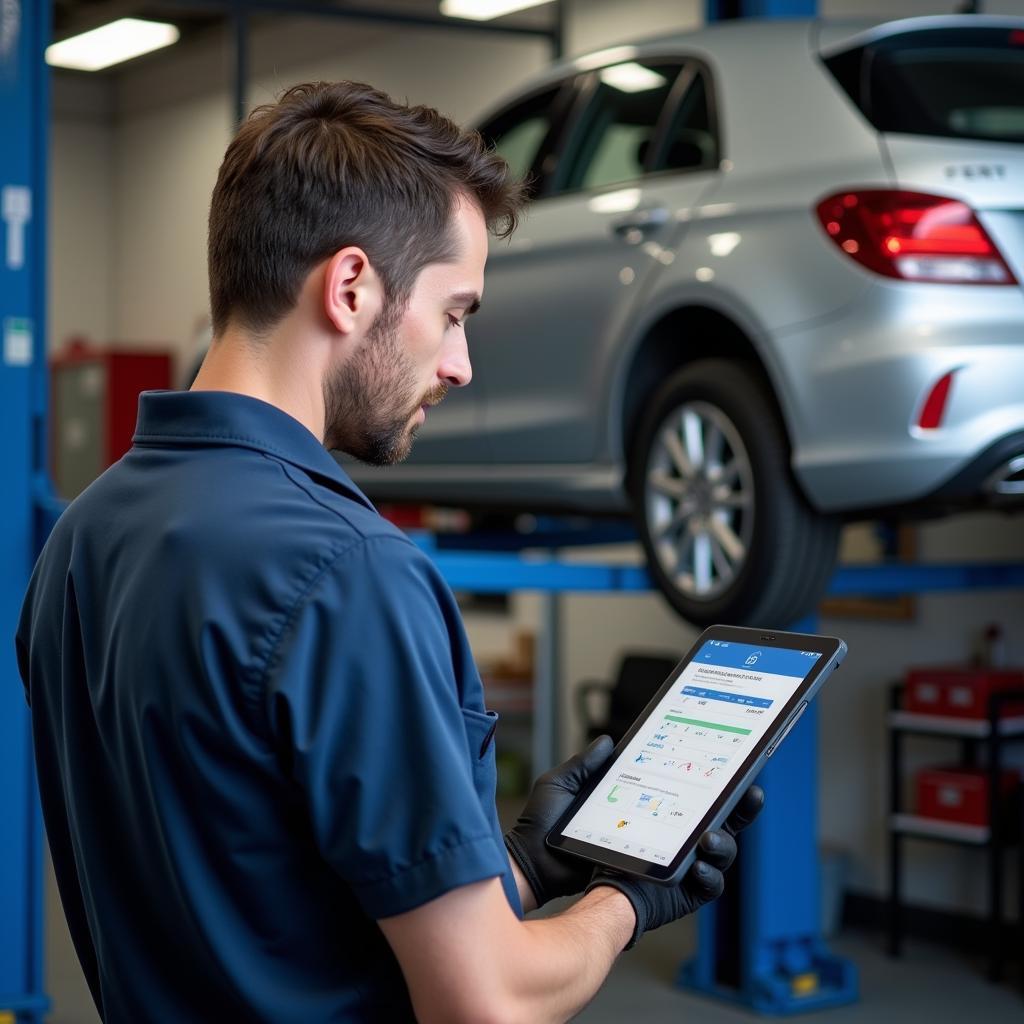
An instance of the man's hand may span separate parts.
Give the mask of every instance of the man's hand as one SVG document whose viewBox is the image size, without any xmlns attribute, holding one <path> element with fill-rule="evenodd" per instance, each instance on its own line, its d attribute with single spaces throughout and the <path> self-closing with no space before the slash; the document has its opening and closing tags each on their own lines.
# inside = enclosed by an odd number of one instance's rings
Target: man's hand
<svg viewBox="0 0 1024 1024">
<path fill-rule="evenodd" d="M 636 915 L 636 927 L 626 949 L 631 948 L 642 934 L 687 915 L 720 896 L 724 888 L 723 872 L 733 863 L 737 852 L 734 836 L 754 821 L 764 805 L 764 791 L 754 784 L 746 792 L 722 829 L 705 832 L 698 842 L 698 858 L 678 886 L 665 886 L 643 880 L 637 877 L 597 870 L 587 891 L 600 886 L 615 887 L 628 898 Z"/>
<path fill-rule="evenodd" d="M 554 851 L 545 844 L 546 836 L 591 775 L 609 758 L 614 746 L 610 736 L 600 736 L 585 750 L 537 779 L 526 804 L 514 827 L 505 836 L 506 846 L 532 890 L 538 907 L 556 897 L 578 893 L 586 887 L 592 875 L 592 865 L 580 858 Z"/>
</svg>

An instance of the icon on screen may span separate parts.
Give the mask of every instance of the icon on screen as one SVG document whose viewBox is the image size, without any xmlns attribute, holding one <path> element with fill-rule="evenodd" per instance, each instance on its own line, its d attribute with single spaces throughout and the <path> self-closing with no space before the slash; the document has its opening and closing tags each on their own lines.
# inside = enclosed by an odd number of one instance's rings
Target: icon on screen
<svg viewBox="0 0 1024 1024">
<path fill-rule="evenodd" d="M 612 803 L 618 802 L 620 798 L 616 793 L 620 787 L 618 785 L 614 785 L 607 795 L 607 802 Z"/>
<path fill-rule="evenodd" d="M 617 821 L 616 828 L 620 830 L 629 825 L 629 821 L 625 819 Z"/>
<path fill-rule="evenodd" d="M 662 798 L 660 798 L 648 793 L 642 793 L 636 804 L 637 809 L 657 814 L 656 813 L 662 802 Z"/>
<path fill-rule="evenodd" d="M 747 666 L 751 666 L 755 665 L 762 652 L 758 651 L 748 656 L 744 663 Z"/>
</svg>

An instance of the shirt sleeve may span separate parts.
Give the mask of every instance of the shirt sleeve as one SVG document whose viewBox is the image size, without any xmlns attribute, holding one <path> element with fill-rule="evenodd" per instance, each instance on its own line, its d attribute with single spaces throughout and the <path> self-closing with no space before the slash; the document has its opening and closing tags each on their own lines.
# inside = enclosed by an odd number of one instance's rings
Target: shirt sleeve
<svg viewBox="0 0 1024 1024">
<path fill-rule="evenodd" d="M 365 911 L 375 919 L 407 911 L 464 884 L 502 875 L 508 868 L 474 783 L 475 758 L 466 729 L 483 711 L 461 706 L 459 686 L 462 675 L 457 607 L 428 559 L 404 538 L 385 536 L 363 540 L 336 558 L 301 601 L 267 671 L 268 717 L 283 765 L 304 796 L 320 853 L 348 883 Z"/>
</svg>

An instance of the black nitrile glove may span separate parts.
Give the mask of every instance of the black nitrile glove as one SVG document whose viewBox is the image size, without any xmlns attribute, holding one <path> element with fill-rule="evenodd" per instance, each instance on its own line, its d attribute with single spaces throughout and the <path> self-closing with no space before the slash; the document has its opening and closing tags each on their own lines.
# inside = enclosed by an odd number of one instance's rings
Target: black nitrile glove
<svg viewBox="0 0 1024 1024">
<path fill-rule="evenodd" d="M 598 886 L 610 886 L 618 889 L 630 900 L 637 917 L 636 927 L 626 949 L 632 948 L 642 934 L 690 914 L 720 896 L 724 888 L 723 872 L 733 863 L 737 852 L 734 836 L 754 820 L 764 805 L 764 793 L 758 785 L 752 785 L 744 795 L 722 829 L 707 831 L 698 842 L 698 857 L 678 886 L 666 886 L 598 868 L 586 892 Z"/>
<path fill-rule="evenodd" d="M 546 836 L 594 771 L 601 767 L 611 754 L 614 744 L 609 736 L 600 736 L 586 750 L 536 779 L 525 807 L 515 825 L 505 836 L 505 844 L 530 886 L 539 907 L 557 897 L 581 892 L 591 878 L 592 866 L 580 858 L 554 851 L 545 844 Z"/>
</svg>

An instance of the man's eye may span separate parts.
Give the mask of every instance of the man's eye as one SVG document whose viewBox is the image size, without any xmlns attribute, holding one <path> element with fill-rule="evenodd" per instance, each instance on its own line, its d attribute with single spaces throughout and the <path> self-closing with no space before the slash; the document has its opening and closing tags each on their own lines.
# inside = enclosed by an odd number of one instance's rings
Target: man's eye
<svg viewBox="0 0 1024 1024">
<path fill-rule="evenodd" d="M 464 322 L 451 314 L 447 314 L 450 326 L 455 327 L 462 327 Z"/>
</svg>

